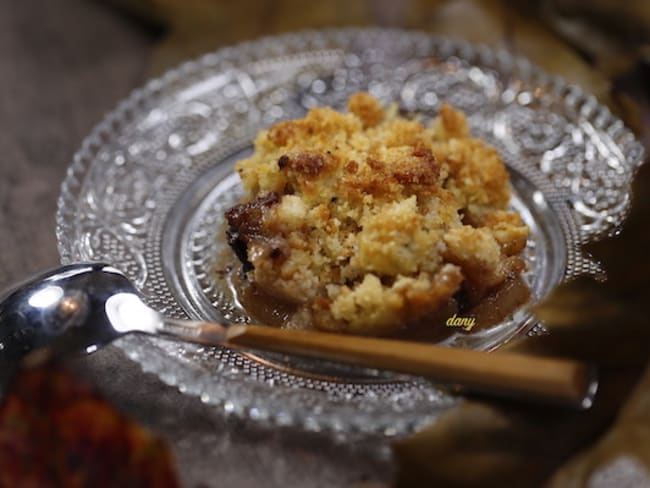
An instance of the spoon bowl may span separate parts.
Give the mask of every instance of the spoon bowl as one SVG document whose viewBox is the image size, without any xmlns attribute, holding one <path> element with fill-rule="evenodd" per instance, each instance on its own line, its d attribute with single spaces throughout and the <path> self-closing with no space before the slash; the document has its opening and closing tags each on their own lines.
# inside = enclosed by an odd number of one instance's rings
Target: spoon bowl
<svg viewBox="0 0 650 488">
<path fill-rule="evenodd" d="M 108 316 L 107 304 L 117 295 L 127 295 L 140 302 L 138 293 L 128 278 L 115 268 L 101 263 L 89 263 L 64 266 L 37 276 L 17 286 L 0 300 L 0 358 L 4 364 L 15 364 L 31 351 L 45 347 L 50 348 L 92 352 L 122 335 L 124 331 L 119 330 Z"/>
</svg>

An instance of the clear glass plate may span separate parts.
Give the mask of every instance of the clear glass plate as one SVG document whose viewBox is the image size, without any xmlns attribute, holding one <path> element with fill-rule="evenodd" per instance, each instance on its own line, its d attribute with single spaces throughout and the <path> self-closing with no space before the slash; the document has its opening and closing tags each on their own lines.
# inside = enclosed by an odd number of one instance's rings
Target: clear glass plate
<svg viewBox="0 0 650 488">
<path fill-rule="evenodd" d="M 263 39 L 218 51 L 183 65 L 133 93 L 100 123 L 84 142 L 63 182 L 57 217 L 57 235 L 62 262 L 107 261 L 122 269 L 136 284 L 150 305 L 170 316 L 245 323 L 248 318 L 215 270 L 223 246 L 223 210 L 238 201 L 242 191 L 231 166 L 249 151 L 257 131 L 281 120 L 299 117 L 316 104 L 343 108 L 349 94 L 365 89 L 385 102 L 397 102 L 402 110 L 426 119 L 432 117 L 444 100 L 467 112 L 473 132 L 498 147 L 512 172 L 513 205 L 532 230 L 524 256 L 527 263 L 526 280 L 537 300 L 562 281 L 583 274 L 602 276 L 600 266 L 581 252 L 581 244 L 616 232 L 627 213 L 632 176 L 643 159 L 643 149 L 624 125 L 592 97 L 510 54 L 416 32 L 375 29 L 350 29 L 307 32 Z M 457 401 L 429 381 L 268 354 L 252 355 L 218 347 L 202 347 L 134 335 L 117 342 L 127 355 L 168 383 L 236 415 L 267 423 L 350 434 L 399 435 L 426 424 Z M 519 334 L 534 334 L 544 330 L 522 309 L 501 324 L 475 334 L 457 334 L 444 341 L 449 345 L 491 350 Z"/>
</svg>

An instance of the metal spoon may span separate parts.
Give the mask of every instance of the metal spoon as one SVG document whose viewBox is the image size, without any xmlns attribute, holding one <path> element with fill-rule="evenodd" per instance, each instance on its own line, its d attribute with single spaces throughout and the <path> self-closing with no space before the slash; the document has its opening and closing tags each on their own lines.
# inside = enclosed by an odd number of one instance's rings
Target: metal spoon
<svg viewBox="0 0 650 488">
<path fill-rule="evenodd" d="M 32 279 L 9 292 L 0 302 L 0 372 L 7 372 L 25 360 L 33 362 L 45 356 L 83 352 L 90 353 L 124 335 L 133 332 L 161 335 L 196 343 L 233 346 L 302 355 L 425 376 L 473 391 L 588 408 L 592 403 L 598 384 L 592 367 L 570 360 L 533 357 L 509 353 L 488 353 L 394 340 L 347 336 L 309 331 L 298 331 L 251 325 L 233 325 L 228 327 L 220 324 L 171 319 L 153 310 L 144 303 L 136 289 L 124 274 L 107 264 L 91 263 L 64 266 Z"/>
<path fill-rule="evenodd" d="M 16 364 L 32 351 L 44 348 L 51 352 L 62 354 L 82 352 L 90 353 L 127 333 L 136 332 L 167 335 L 190 341 L 221 343 L 225 338 L 225 327 L 214 324 L 210 327 L 199 327 L 199 323 L 169 319 L 149 307 L 144 303 L 135 287 L 124 274 L 112 266 L 101 263 L 90 263 L 63 266 L 35 277 L 16 287 L 0 301 L 0 359 L 6 364 Z"/>
</svg>

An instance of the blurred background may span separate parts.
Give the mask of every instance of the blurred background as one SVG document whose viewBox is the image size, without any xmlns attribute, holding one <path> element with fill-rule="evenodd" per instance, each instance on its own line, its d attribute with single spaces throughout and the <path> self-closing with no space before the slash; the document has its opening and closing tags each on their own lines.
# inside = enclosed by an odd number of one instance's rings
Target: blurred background
<svg viewBox="0 0 650 488">
<path fill-rule="evenodd" d="M 75 151 L 94 125 L 125 96 L 146 81 L 185 60 L 215 49 L 262 36 L 314 28 L 354 26 L 377 26 L 416 29 L 499 47 L 524 57 L 592 93 L 625 121 L 650 149 L 650 1 L 593 0 L 333 0 L 329 1 L 271 0 L 0 0 L 0 231 L 0 290 L 32 273 L 58 265 L 54 222 L 59 186 Z M 384 460 L 343 452 L 336 447 L 315 449 L 308 440 L 282 437 L 229 423 L 195 399 L 184 396 L 143 372 L 110 347 L 79 363 L 75 372 L 86 376 L 116 408 L 160 436 L 169 444 L 181 478 L 187 486 L 209 486 L 217 473 L 224 486 L 258 486 L 268 473 L 290 486 L 385 486 L 394 468 Z M 645 258 L 650 241 L 644 218 L 638 211 L 624 246 L 633 252 L 621 253 L 621 246 L 606 251 L 620 269 L 610 282 L 621 287 L 621 311 L 631 303 L 648 303 L 637 290 L 650 290 L 650 266 Z M 645 396 L 635 404 L 645 406 L 644 426 L 650 425 L 647 413 L 650 372 L 646 377 Z M 650 176 L 647 169 L 639 173 L 639 189 L 648 187 Z M 634 266 L 634 292 L 625 287 L 629 266 Z M 640 190 L 638 201 L 650 208 L 650 191 Z M 625 320 L 642 320 L 643 314 L 629 314 Z M 1 419 L 0 415 L 0 462 L 3 452 Z M 216 466 L 217 455 L 225 462 Z"/>
</svg>

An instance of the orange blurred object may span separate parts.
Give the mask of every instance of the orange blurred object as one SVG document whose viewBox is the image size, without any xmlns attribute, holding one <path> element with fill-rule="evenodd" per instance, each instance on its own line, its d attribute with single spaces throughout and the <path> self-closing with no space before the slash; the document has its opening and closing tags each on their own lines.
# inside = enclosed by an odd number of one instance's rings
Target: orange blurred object
<svg viewBox="0 0 650 488">
<path fill-rule="evenodd" d="M 0 487 L 7 487 L 116 487 L 149 487 L 172 488 L 179 487 L 171 455 L 163 442 L 141 427 L 117 412 L 88 385 L 60 366 L 45 366 L 22 371 L 17 375 L 0 408 Z"/>
</svg>

